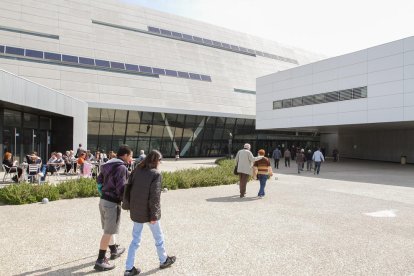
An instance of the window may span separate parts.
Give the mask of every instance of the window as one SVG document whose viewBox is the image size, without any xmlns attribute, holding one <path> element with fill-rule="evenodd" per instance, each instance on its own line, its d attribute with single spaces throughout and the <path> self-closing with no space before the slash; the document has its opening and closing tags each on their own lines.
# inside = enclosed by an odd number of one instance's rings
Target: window
<svg viewBox="0 0 414 276">
<path fill-rule="evenodd" d="M 155 33 L 160 33 L 160 30 L 157 28 L 148 26 L 148 31 Z"/>
<path fill-rule="evenodd" d="M 192 36 L 185 34 L 183 34 L 183 38 L 186 40 L 191 41 L 193 40 Z"/>
<path fill-rule="evenodd" d="M 94 59 L 82 57 L 79 57 L 79 62 L 80 64 L 91 65 L 95 65 L 94 60 Z"/>
<path fill-rule="evenodd" d="M 294 107 L 301 106 L 303 105 L 303 101 L 302 97 L 296 97 L 298 98 L 293 98 L 292 101 L 292 106 Z"/>
<path fill-rule="evenodd" d="M 314 103 L 316 104 L 321 103 L 325 103 L 325 94 L 321 93 L 323 94 L 320 94 L 314 95 Z"/>
<path fill-rule="evenodd" d="M 5 47 L 5 46 L 0 45 L 0 53 L 4 53 Z"/>
<path fill-rule="evenodd" d="M 95 62 L 96 66 L 104 67 L 109 68 L 110 66 L 110 62 L 105 60 L 101 60 L 95 59 Z"/>
<path fill-rule="evenodd" d="M 191 79 L 200 80 L 201 79 L 199 74 L 189 73 L 189 75 Z"/>
<path fill-rule="evenodd" d="M 154 74 L 165 75 L 165 70 L 160 68 L 152 68 L 152 70 Z"/>
<path fill-rule="evenodd" d="M 283 108 L 287 108 L 292 107 L 292 99 L 285 99 L 287 100 L 283 100 L 282 103 Z"/>
<path fill-rule="evenodd" d="M 339 98 L 338 95 L 339 94 L 338 91 L 334 91 L 336 92 L 330 92 L 325 94 L 326 100 L 326 102 L 334 102 L 338 101 Z"/>
<path fill-rule="evenodd" d="M 215 41 L 213 41 L 213 45 L 215 46 L 222 47 L 221 42 Z"/>
<path fill-rule="evenodd" d="M 61 54 L 46 52 L 44 53 L 44 57 L 45 59 L 56 60 L 61 61 Z"/>
<path fill-rule="evenodd" d="M 339 91 L 339 100 L 341 101 L 348 100 L 352 99 L 352 91 L 354 90 L 350 89 L 345 89 L 347 90 L 343 90 Z"/>
<path fill-rule="evenodd" d="M 25 55 L 29 57 L 40 58 L 44 59 L 43 58 L 43 53 L 42 51 L 38 51 L 34 50 L 26 49 L 26 51 Z"/>
<path fill-rule="evenodd" d="M 18 55 L 22 55 L 23 57 L 24 53 L 24 49 L 22 48 L 13 47 L 7 46 L 6 49 L 6 53 L 9 54 Z"/>
<path fill-rule="evenodd" d="M 247 49 L 247 52 L 253 54 L 255 54 L 255 51 L 252 49 Z"/>
<path fill-rule="evenodd" d="M 206 81 L 207 81 L 211 82 L 212 81 L 210 76 L 204 75 L 199 75 L 201 76 L 201 80 Z"/>
<path fill-rule="evenodd" d="M 152 73 L 152 71 L 151 67 L 143 66 L 139 66 L 140 72 L 148 73 Z"/>
<path fill-rule="evenodd" d="M 243 52 L 247 52 L 247 49 L 243 47 L 239 47 L 239 50 Z"/>
<path fill-rule="evenodd" d="M 203 42 L 202 38 L 195 36 L 193 36 L 193 40 L 197 42 L 202 43 Z"/>
<path fill-rule="evenodd" d="M 125 65 L 126 70 L 133 71 L 139 71 L 139 69 L 138 65 L 126 64 Z"/>
<path fill-rule="evenodd" d="M 178 77 L 183 78 L 187 78 L 188 79 L 189 78 L 189 74 L 186 72 L 184 72 L 178 71 Z"/>
<path fill-rule="evenodd" d="M 205 44 L 212 45 L 213 45 L 213 41 L 208 39 L 204 39 L 203 37 L 203 41 Z"/>
<path fill-rule="evenodd" d="M 162 35 L 171 36 L 172 35 L 171 31 L 166 30 L 162 29 L 160 29 Z"/>
<path fill-rule="evenodd" d="M 314 96 L 312 95 L 307 96 L 303 97 L 303 105 L 310 105 L 314 104 L 315 100 L 314 101 Z"/>
<path fill-rule="evenodd" d="M 234 45 L 230 45 L 231 49 L 239 51 L 240 50 L 238 46 Z"/>
<path fill-rule="evenodd" d="M 231 48 L 229 44 L 225 43 L 222 43 L 222 46 L 225 48 L 230 49 Z"/>
<path fill-rule="evenodd" d="M 78 58 L 77 56 L 67 55 L 62 55 L 62 61 L 66 62 L 77 63 L 78 63 Z"/>
<path fill-rule="evenodd" d="M 274 101 L 273 104 L 273 109 L 281 109 L 282 107 L 282 101 Z"/>
<path fill-rule="evenodd" d="M 256 55 L 263 56 L 264 56 L 263 52 L 259 51 L 256 51 Z"/>
<path fill-rule="evenodd" d="M 177 77 L 177 71 L 169 70 L 166 69 L 165 71 L 167 76 L 170 76 Z"/>
<path fill-rule="evenodd" d="M 125 68 L 125 67 L 124 63 L 115 62 L 111 61 L 110 64 L 111 62 L 111 68 L 120 69 L 124 70 Z"/>
<path fill-rule="evenodd" d="M 177 32 L 172 32 L 172 36 L 178 38 L 182 38 L 182 34 Z"/>
<path fill-rule="evenodd" d="M 360 87 L 358 88 L 354 88 L 353 91 L 353 99 L 366 98 L 367 96 L 367 87 Z"/>
</svg>

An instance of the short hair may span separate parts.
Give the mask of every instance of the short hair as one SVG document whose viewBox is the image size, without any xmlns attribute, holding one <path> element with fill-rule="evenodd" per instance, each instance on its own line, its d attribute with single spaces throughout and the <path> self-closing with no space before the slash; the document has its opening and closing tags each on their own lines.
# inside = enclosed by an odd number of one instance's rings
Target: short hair
<svg viewBox="0 0 414 276">
<path fill-rule="evenodd" d="M 82 147 L 82 144 L 80 142 L 79 147 Z"/>
<path fill-rule="evenodd" d="M 118 150 L 116 155 L 118 158 L 125 155 L 125 154 L 129 155 L 133 152 L 132 151 L 128 145 L 121 145 Z"/>
<path fill-rule="evenodd" d="M 244 145 L 244 149 L 249 149 L 250 151 L 251 145 L 247 143 L 245 144 Z"/>
<path fill-rule="evenodd" d="M 141 155 L 144 154 L 144 150 L 140 150 L 140 153 Z"/>
<path fill-rule="evenodd" d="M 11 158 L 12 154 L 9 152 L 5 152 L 4 157 L 3 159 L 7 160 Z"/>
<path fill-rule="evenodd" d="M 263 156 L 265 155 L 265 150 L 263 149 L 261 149 L 258 151 L 258 155 Z"/>
</svg>

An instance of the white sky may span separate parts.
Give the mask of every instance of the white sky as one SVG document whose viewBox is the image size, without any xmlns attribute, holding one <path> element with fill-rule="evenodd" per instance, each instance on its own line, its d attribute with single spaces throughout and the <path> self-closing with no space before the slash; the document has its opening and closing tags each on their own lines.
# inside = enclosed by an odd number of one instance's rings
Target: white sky
<svg viewBox="0 0 414 276">
<path fill-rule="evenodd" d="M 280 43 L 299 47 L 311 51 L 323 54 L 329 57 L 356 51 L 395 40 L 414 35 L 414 0 L 276 0 L 121 0 L 166 12 L 198 20 L 276 41 Z"/>
</svg>

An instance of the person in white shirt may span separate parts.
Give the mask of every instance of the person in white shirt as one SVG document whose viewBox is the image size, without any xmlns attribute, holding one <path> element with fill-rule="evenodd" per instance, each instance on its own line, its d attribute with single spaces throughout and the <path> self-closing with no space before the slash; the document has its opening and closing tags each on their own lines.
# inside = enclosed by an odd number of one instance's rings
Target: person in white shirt
<svg viewBox="0 0 414 276">
<path fill-rule="evenodd" d="M 312 159 L 315 163 L 314 174 L 319 174 L 320 170 L 321 163 L 325 161 L 324 157 L 321 151 L 320 152 L 320 148 L 318 148 L 314 153 Z"/>
</svg>

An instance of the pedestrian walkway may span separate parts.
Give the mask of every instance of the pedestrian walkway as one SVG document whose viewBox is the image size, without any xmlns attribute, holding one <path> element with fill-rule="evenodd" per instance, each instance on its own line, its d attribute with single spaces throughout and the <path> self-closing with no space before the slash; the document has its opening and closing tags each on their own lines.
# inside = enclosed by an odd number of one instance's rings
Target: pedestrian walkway
<svg viewBox="0 0 414 276">
<path fill-rule="evenodd" d="M 295 168 L 281 168 L 267 184 L 265 199 L 256 198 L 259 187 L 258 181 L 251 181 L 247 186 L 247 198 L 239 199 L 237 184 L 232 185 L 171 191 L 162 194 L 162 222 L 168 252 L 177 256 L 177 262 L 169 269 L 159 270 L 150 231 L 146 226 L 141 247 L 137 254 L 137 265 L 143 269 L 142 275 L 409 275 L 414 274 L 414 189 L 407 184 L 414 179 L 413 167 L 387 163 L 341 160 L 341 163 L 323 163 L 319 177 L 308 172 L 298 175 Z M 85 198 L 19 206 L 0 206 L 0 231 L 2 235 L 0 257 L 0 275 L 123 275 L 126 254 L 114 261 L 118 268 L 110 272 L 94 273 L 93 266 L 97 253 L 96 249 L 101 235 L 98 205 L 98 198 Z M 127 213 L 123 210 L 119 242 L 127 247 L 130 241 L 132 226 Z M 213 166 L 212 159 L 198 159 L 192 162 L 182 159 L 177 164 L 163 163 L 164 169 L 174 166 L 181 168 L 195 166 Z M 392 182 L 405 184 L 395 186 Z"/>
</svg>

